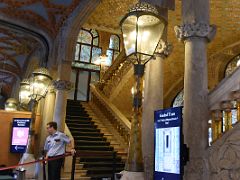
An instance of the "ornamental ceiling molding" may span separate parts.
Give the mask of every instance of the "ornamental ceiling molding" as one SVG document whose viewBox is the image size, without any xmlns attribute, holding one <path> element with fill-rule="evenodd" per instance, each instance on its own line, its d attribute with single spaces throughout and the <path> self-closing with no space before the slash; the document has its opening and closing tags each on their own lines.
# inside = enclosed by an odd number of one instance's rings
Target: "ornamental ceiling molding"
<svg viewBox="0 0 240 180">
<path fill-rule="evenodd" d="M 5 16 L 13 18 L 17 20 L 19 20 L 43 29 L 47 32 L 50 36 L 55 37 L 67 18 L 74 10 L 80 3 L 82 1 L 76 0 L 67 0 L 69 1 L 63 0 L 54 1 L 44 0 L 27 0 L 23 1 L 13 0 L 12 1 L 6 0 L 2 0 L 0 3 L 0 13 L 5 15 Z"/>
</svg>

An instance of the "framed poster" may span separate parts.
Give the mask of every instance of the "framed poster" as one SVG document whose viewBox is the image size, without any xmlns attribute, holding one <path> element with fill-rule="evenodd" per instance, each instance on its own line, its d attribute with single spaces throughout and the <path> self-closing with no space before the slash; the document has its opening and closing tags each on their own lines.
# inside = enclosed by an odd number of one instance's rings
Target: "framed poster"
<svg viewBox="0 0 240 180">
<path fill-rule="evenodd" d="M 181 180 L 182 176 L 181 172 L 181 162 L 182 128 L 182 107 L 175 107 L 173 108 L 159 110 L 154 112 L 155 136 L 155 151 L 154 166 L 155 164 L 154 171 L 154 180 Z"/>
<path fill-rule="evenodd" d="M 27 145 L 28 141 L 30 126 L 31 119 L 29 118 L 13 118 L 12 128 L 12 132 L 10 148 L 10 152 L 15 153 L 24 153 L 26 150 Z"/>
</svg>

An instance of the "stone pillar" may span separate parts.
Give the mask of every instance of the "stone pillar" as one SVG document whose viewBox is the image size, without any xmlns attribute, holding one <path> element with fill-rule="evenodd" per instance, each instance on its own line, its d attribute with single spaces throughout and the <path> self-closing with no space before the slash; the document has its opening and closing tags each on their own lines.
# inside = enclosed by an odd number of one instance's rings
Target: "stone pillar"
<svg viewBox="0 0 240 180">
<path fill-rule="evenodd" d="M 216 26 L 209 26 L 209 0 L 186 0 L 182 2 L 182 11 L 183 25 L 175 27 L 177 38 L 185 43 L 185 61 L 184 84 L 184 117 L 183 123 L 184 143 L 186 143 L 189 148 L 190 153 L 189 156 L 190 160 L 185 167 L 184 178 L 186 180 L 204 180 L 208 178 L 207 169 L 208 159 L 204 155 L 208 145 L 208 121 L 209 117 L 208 102 L 207 56 L 206 49 L 207 42 L 211 41 L 216 32 Z"/>
<path fill-rule="evenodd" d="M 65 122 L 66 113 L 67 97 L 68 93 L 67 91 L 71 89 L 72 85 L 70 81 L 69 81 L 71 74 L 71 62 L 63 62 L 63 63 L 59 65 L 58 72 L 58 78 L 59 80 L 54 81 L 53 85 L 56 90 L 56 96 L 54 112 L 53 121 L 57 122 L 59 131 L 64 132 Z"/>
<path fill-rule="evenodd" d="M 51 87 L 48 92 L 45 99 L 44 106 L 42 114 L 42 117 L 40 127 L 39 145 L 39 149 L 41 150 L 39 152 L 40 154 L 42 149 L 43 151 L 45 140 L 48 134 L 47 133 L 46 127 L 48 122 L 53 121 L 53 115 L 55 103 L 55 99 L 56 95 L 55 90 Z"/>
<path fill-rule="evenodd" d="M 154 110 L 158 110 L 163 108 L 163 60 L 170 54 L 172 47 L 170 44 L 163 42 L 165 41 L 160 41 L 161 47 L 157 52 L 155 60 L 151 60 L 150 62 L 146 64 L 144 87 L 143 111 L 142 130 L 142 144 L 144 165 L 145 179 L 149 180 L 153 180 L 154 154 Z"/>
</svg>

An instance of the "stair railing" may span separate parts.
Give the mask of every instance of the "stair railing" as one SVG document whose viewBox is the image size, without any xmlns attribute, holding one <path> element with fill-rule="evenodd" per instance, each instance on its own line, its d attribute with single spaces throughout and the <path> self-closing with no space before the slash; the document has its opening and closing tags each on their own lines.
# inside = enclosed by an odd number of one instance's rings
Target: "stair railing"
<svg viewBox="0 0 240 180">
<path fill-rule="evenodd" d="M 101 109 L 104 114 L 112 124 L 115 129 L 119 132 L 122 137 L 124 137 L 125 141 L 128 142 L 129 140 L 131 124 L 129 120 L 118 110 L 118 108 L 111 103 L 106 96 L 101 93 L 94 85 L 90 85 L 91 95 L 91 101 L 92 101 Z"/>
<path fill-rule="evenodd" d="M 120 64 L 124 62 L 126 58 L 126 55 L 125 50 L 122 50 L 120 53 L 113 62 L 112 64 L 104 74 L 103 76 L 103 80 L 106 81 L 111 78 L 111 77 L 115 71 L 119 68 Z"/>
<path fill-rule="evenodd" d="M 101 82 L 96 85 L 97 88 L 102 91 L 103 94 L 109 98 L 112 93 L 112 91 L 116 89 L 116 88 L 123 78 L 123 77 L 132 67 L 132 65 L 130 61 L 126 61 L 126 55 L 124 49 L 118 56 L 113 63 L 104 74 L 102 80 L 101 78 Z"/>
</svg>

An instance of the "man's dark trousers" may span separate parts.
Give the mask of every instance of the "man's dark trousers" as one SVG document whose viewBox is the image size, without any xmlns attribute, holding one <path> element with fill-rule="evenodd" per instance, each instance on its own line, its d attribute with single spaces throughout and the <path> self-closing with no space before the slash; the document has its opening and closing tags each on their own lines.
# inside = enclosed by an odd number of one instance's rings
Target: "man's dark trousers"
<svg viewBox="0 0 240 180">
<path fill-rule="evenodd" d="M 48 180 L 60 180 L 61 174 L 61 169 L 63 162 L 63 158 L 59 159 L 51 161 L 52 160 L 48 161 Z"/>
</svg>

